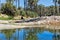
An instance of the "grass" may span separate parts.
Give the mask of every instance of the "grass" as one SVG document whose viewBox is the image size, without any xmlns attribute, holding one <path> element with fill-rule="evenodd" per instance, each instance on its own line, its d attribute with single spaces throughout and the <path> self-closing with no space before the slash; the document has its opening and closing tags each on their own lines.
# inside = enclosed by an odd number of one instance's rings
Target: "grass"
<svg viewBox="0 0 60 40">
<path fill-rule="evenodd" d="M 0 20 L 13 20 L 13 17 L 3 18 L 5 17 L 0 17 Z"/>
</svg>

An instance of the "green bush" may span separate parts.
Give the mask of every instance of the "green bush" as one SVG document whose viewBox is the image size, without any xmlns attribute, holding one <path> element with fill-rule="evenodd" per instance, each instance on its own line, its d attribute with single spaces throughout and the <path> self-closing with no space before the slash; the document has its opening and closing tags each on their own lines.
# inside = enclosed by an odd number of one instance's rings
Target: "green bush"
<svg viewBox="0 0 60 40">
<path fill-rule="evenodd" d="M 39 15 L 35 12 L 31 11 L 27 11 L 28 15 L 28 16 L 33 17 L 37 17 Z"/>
<path fill-rule="evenodd" d="M 22 10 L 21 12 L 20 10 L 20 15 L 23 16 L 27 15 L 26 14 L 24 10 Z"/>
<path fill-rule="evenodd" d="M 6 5 L 3 5 L 1 9 L 2 13 L 2 14 L 6 14 L 10 16 L 15 16 L 16 9 L 12 4 L 8 3 L 4 4 Z"/>
<path fill-rule="evenodd" d="M 9 16 L 8 18 L 0 17 L 0 20 L 12 20 L 14 18 Z"/>
<path fill-rule="evenodd" d="M 20 12 L 20 15 L 23 16 L 33 17 L 37 17 L 39 15 L 35 12 L 29 11 L 24 11 L 24 10 Z"/>
</svg>

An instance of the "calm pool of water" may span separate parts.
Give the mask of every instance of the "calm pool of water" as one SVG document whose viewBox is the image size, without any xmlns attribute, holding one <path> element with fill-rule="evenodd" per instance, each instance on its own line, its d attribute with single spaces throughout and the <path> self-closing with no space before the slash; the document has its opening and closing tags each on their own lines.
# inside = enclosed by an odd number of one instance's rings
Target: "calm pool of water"
<svg viewBox="0 0 60 40">
<path fill-rule="evenodd" d="M 24 29 L 17 29 L 5 30 L 1 30 L 0 33 L 0 40 L 54 40 L 60 40 L 60 39 L 59 35 L 58 37 L 56 35 L 53 35 L 55 34 L 46 30 L 42 30 L 39 28 L 26 28 Z M 55 38 L 57 37 L 58 38 L 57 39 Z"/>
</svg>

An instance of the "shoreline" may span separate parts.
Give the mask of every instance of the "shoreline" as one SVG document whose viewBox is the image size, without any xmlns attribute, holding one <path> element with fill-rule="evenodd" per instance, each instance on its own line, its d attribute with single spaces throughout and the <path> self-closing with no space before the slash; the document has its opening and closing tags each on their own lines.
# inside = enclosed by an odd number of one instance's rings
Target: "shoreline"
<svg viewBox="0 0 60 40">
<path fill-rule="evenodd" d="M 35 28 L 36 27 L 41 28 L 42 27 L 46 29 L 56 30 L 60 30 L 60 26 L 56 26 L 46 25 L 39 24 L 35 23 L 37 24 L 32 23 L 34 24 L 30 23 L 31 24 L 25 23 L 29 25 L 25 25 L 24 23 L 19 23 L 21 24 L 0 24 L 0 30 L 4 30 L 11 29 L 17 29 L 22 28 L 20 29 L 27 28 Z"/>
<path fill-rule="evenodd" d="M 9 21 L 5 20 L 0 20 L 0 30 L 8 29 L 12 29 L 21 28 L 26 28 L 39 27 L 39 28 L 42 27 L 48 29 L 52 29 L 53 30 L 54 29 L 59 30 L 60 28 L 60 19 L 57 18 L 60 17 L 60 16 L 56 17 L 58 16 L 52 16 L 50 17 L 46 17 L 44 18 L 43 16 L 42 20 L 31 22 L 18 23 L 8 23 L 12 21 L 13 22 L 12 20 L 7 20 Z M 14 19 L 14 21 L 15 21 L 15 20 Z M 18 21 L 19 21 L 19 20 L 18 19 Z"/>
</svg>

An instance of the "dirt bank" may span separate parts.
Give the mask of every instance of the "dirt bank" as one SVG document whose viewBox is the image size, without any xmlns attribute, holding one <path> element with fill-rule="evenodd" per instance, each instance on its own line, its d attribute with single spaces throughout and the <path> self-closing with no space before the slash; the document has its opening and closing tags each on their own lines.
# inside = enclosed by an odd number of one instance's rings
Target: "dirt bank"
<svg viewBox="0 0 60 40">
<path fill-rule="evenodd" d="M 18 20 L 0 20 L 0 29 L 10 29 L 19 28 L 23 28 L 30 27 L 28 28 L 33 27 L 42 27 L 52 29 L 60 29 L 60 16 L 52 16 L 48 17 L 46 16 L 44 17 L 40 17 L 40 20 L 38 21 L 30 22 L 18 23 L 14 23 L 14 22 Z M 11 21 L 12 23 L 10 23 Z"/>
</svg>

